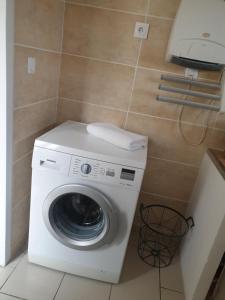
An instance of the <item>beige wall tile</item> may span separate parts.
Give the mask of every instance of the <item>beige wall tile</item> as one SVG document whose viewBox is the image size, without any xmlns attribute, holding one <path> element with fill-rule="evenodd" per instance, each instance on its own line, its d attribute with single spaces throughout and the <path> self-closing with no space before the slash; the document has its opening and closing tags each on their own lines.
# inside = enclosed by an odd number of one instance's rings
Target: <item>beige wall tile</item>
<svg viewBox="0 0 225 300">
<path fill-rule="evenodd" d="M 59 122 L 63 122 L 67 120 L 72 120 L 86 123 L 95 122 L 110 122 L 116 125 L 121 126 L 123 125 L 125 118 L 125 113 L 119 111 L 103 108 L 99 106 L 82 103 L 81 103 L 74 101 L 69 101 L 61 99 L 59 103 L 59 111 L 58 120 Z"/>
<path fill-rule="evenodd" d="M 33 150 L 34 142 L 36 138 L 48 131 L 54 127 L 54 125 L 51 125 L 45 128 L 45 129 L 38 132 L 16 143 L 14 143 L 14 161 L 17 160 L 23 156 L 27 154 Z"/>
<path fill-rule="evenodd" d="M 102 0 L 70 0 L 70 2 L 78 3 L 81 4 L 92 5 L 100 7 L 115 9 L 121 10 L 130 11 L 138 13 L 145 13 L 147 8 L 148 2 L 148 0 Z"/>
<path fill-rule="evenodd" d="M 225 131 L 213 129 L 209 129 L 210 134 L 209 138 L 208 147 L 220 150 L 225 150 Z"/>
<path fill-rule="evenodd" d="M 181 118 L 182 122 L 186 122 L 191 123 L 197 125 L 204 126 L 208 126 L 212 127 L 215 125 L 216 117 L 216 112 L 215 112 L 208 110 L 201 109 L 188 107 L 186 106 L 183 107 L 179 106 L 179 114 L 182 109 L 182 111 Z M 198 101 L 195 101 L 200 103 L 205 101 L 201 101 L 197 100 Z"/>
<path fill-rule="evenodd" d="M 16 206 L 12 211 L 12 236 L 11 241 L 12 239 L 11 248 L 11 257 L 15 257 L 16 256 L 22 251 L 23 251 L 26 246 L 28 237 L 29 221 L 29 215 L 30 201 L 29 197 L 23 201 Z"/>
<path fill-rule="evenodd" d="M 193 167 L 177 163 L 170 162 L 152 158 L 149 160 L 143 183 L 143 190 L 146 192 L 158 194 L 166 196 L 171 198 L 175 198 L 180 199 L 184 201 L 189 201 L 193 188 L 198 172 L 198 168 Z"/>
<path fill-rule="evenodd" d="M 162 17 L 173 18 L 174 18 L 178 9 L 180 2 L 180 0 L 150 0 L 149 10 L 149 14 L 156 16 Z"/>
<path fill-rule="evenodd" d="M 106 63 L 68 55 L 63 55 L 62 59 L 60 93 L 61 97 L 98 104 L 109 106 L 121 109 L 128 109 L 129 98 L 130 98 L 134 73 L 134 68 L 126 66 L 122 66 L 117 64 Z"/>
<path fill-rule="evenodd" d="M 13 166 L 13 199 L 12 206 L 15 207 L 18 203 L 23 201 L 30 195 L 31 185 L 31 166 L 32 154 L 29 154 L 20 160 L 16 162 Z"/>
<path fill-rule="evenodd" d="M 145 69 L 138 69 L 136 77 L 134 89 L 132 97 L 132 101 L 130 109 L 131 111 L 156 116 L 173 119 L 178 119 L 179 109 L 180 109 L 178 105 L 169 104 L 160 102 L 156 100 L 157 95 L 172 95 L 174 94 L 161 91 L 159 89 L 159 85 L 161 82 L 160 78 L 162 73 L 158 71 L 149 70 Z"/>
<path fill-rule="evenodd" d="M 142 66 L 160 70 L 163 71 L 168 71 L 178 73 L 184 73 L 184 68 L 167 62 L 165 61 L 167 46 L 171 29 L 173 23 L 171 20 L 149 17 L 147 21 L 150 25 L 150 29 L 148 39 L 143 41 L 140 58 L 139 65 Z"/>
<path fill-rule="evenodd" d="M 15 1 L 16 5 L 15 10 L 15 37 L 16 43 L 19 43 L 29 45 L 36 47 L 49 49 L 59 51 L 61 47 L 62 31 L 63 17 L 64 9 L 64 5 L 63 1 L 59 0 L 18 0 L 20 1 Z"/>
<path fill-rule="evenodd" d="M 59 76 L 60 58 L 59 54 L 52 53 L 21 47 L 16 47 L 15 52 L 15 107 L 21 106 L 32 103 L 42 100 L 52 98 L 56 98 L 58 93 Z M 36 60 L 36 74 L 27 74 L 27 63 L 28 57 L 34 57 Z"/>
<path fill-rule="evenodd" d="M 199 70 L 199 78 L 210 80 L 214 81 L 219 82 L 221 78 L 221 72 L 219 71 L 211 71 Z"/>
<path fill-rule="evenodd" d="M 188 203 L 185 201 L 181 201 L 171 198 L 165 197 L 158 195 L 150 194 L 142 192 L 141 192 L 139 201 L 143 203 L 145 205 L 166 205 L 174 209 L 183 214 L 185 214 L 185 212 L 187 208 Z"/>
<path fill-rule="evenodd" d="M 218 113 L 217 116 L 215 127 L 221 129 L 225 130 L 225 113 Z"/>
<path fill-rule="evenodd" d="M 52 124 L 54 124 L 56 120 L 56 116 L 57 100 L 49 100 L 51 101 L 46 101 L 22 108 L 15 111 L 14 116 L 14 141 L 17 142 L 36 133 Z"/>
<path fill-rule="evenodd" d="M 66 4 L 65 20 L 64 25 L 64 36 L 63 49 L 65 52 L 85 56 L 92 57 L 129 64 L 135 64 L 137 60 L 140 40 L 133 38 L 133 33 L 136 20 L 137 21 L 144 21 L 144 17 L 99 9 Z"/>
<path fill-rule="evenodd" d="M 206 149 L 209 136 L 207 140 L 204 144 L 197 147 L 189 145 L 183 139 L 178 130 L 178 123 L 173 121 L 151 117 L 136 115 L 131 113 L 128 118 L 127 129 L 147 136 L 149 137 L 149 155 L 160 158 L 182 162 L 192 164 L 199 165 Z M 193 142 L 197 142 L 200 138 L 202 134 L 202 128 L 194 126 L 182 124 L 182 128 L 184 129 L 185 136 Z"/>
</svg>

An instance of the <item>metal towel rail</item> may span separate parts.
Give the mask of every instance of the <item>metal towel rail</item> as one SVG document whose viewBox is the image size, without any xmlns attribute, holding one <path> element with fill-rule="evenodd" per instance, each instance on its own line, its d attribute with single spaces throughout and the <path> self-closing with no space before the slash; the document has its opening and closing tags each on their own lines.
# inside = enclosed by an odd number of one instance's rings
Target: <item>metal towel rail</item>
<svg viewBox="0 0 225 300">
<path fill-rule="evenodd" d="M 221 95 L 212 94 L 200 92 L 190 90 L 186 89 L 178 88 L 170 86 L 165 86 L 167 85 L 160 84 L 159 87 L 160 90 L 168 91 L 170 92 L 182 94 L 192 96 L 204 98 L 208 99 L 217 100 L 221 100 Z"/>
<path fill-rule="evenodd" d="M 189 78 L 175 76 L 164 74 L 161 75 L 161 80 L 167 81 L 184 84 L 187 84 L 195 86 L 208 88 L 213 89 L 221 89 L 222 87 L 223 86 L 219 83 L 213 83 L 205 82 L 197 80 L 196 80 Z"/>
<path fill-rule="evenodd" d="M 169 103 L 183 105 L 191 107 L 198 108 L 215 111 L 219 111 L 220 110 L 220 106 L 217 105 L 203 104 L 191 101 L 180 99 L 175 98 L 166 96 L 157 96 L 156 100 L 163 102 L 167 102 Z"/>
<path fill-rule="evenodd" d="M 221 107 L 220 105 L 208 104 L 201 103 L 193 101 L 190 98 L 189 100 L 167 96 L 160 96 L 158 95 L 156 99 L 159 101 L 165 102 L 192 107 L 197 108 L 215 111 L 220 111 Z M 220 94 L 213 94 L 190 90 L 192 89 L 187 89 L 164 85 L 165 84 L 160 84 L 159 89 L 164 91 L 181 94 L 189 96 L 203 98 L 211 100 L 215 100 L 218 101 L 222 99 L 222 95 Z M 195 86 L 207 88 L 212 89 L 222 89 L 222 85 L 219 83 L 210 83 L 197 80 L 191 78 L 187 78 L 175 76 L 164 74 L 161 75 L 161 80 L 163 80 L 177 83 L 182 84 L 188 84 L 191 86 Z"/>
</svg>

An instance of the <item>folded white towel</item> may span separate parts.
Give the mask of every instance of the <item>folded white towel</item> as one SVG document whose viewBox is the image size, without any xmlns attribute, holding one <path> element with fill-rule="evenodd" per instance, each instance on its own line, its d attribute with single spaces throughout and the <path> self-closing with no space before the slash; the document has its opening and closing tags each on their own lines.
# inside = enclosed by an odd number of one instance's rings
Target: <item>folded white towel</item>
<svg viewBox="0 0 225 300">
<path fill-rule="evenodd" d="M 91 134 L 110 143 L 127 150 L 131 150 L 131 151 L 140 149 L 146 146 L 147 144 L 147 137 L 129 132 L 109 123 L 92 123 L 87 126 L 87 131 Z"/>
</svg>

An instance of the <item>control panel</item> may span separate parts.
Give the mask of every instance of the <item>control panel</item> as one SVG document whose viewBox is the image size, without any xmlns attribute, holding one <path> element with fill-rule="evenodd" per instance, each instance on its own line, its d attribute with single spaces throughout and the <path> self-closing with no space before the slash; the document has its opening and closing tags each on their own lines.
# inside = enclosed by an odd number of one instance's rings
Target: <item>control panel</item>
<svg viewBox="0 0 225 300">
<path fill-rule="evenodd" d="M 75 176 L 78 178 L 86 178 L 92 180 L 99 181 L 103 183 L 118 184 L 122 186 L 135 187 L 139 181 L 143 174 L 143 170 L 136 169 L 128 167 L 124 167 L 119 165 L 109 163 L 76 156 L 72 156 L 71 164 L 70 169 L 69 176 Z"/>
</svg>

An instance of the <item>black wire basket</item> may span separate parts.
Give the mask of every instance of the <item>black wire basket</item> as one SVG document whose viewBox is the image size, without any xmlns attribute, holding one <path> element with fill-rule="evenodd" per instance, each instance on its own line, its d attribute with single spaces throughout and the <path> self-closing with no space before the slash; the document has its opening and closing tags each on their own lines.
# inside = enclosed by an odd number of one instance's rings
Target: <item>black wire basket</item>
<svg viewBox="0 0 225 300">
<path fill-rule="evenodd" d="M 149 265 L 154 267 L 161 268 L 166 267 L 170 265 L 179 248 L 181 242 L 184 236 L 186 235 L 190 228 L 194 227 L 194 222 L 192 217 L 186 218 L 181 214 L 177 211 L 169 207 L 162 205 L 149 205 L 145 206 L 141 203 L 140 210 L 140 214 L 142 223 L 140 227 L 138 247 L 138 253 L 140 257 L 143 261 Z"/>
</svg>

